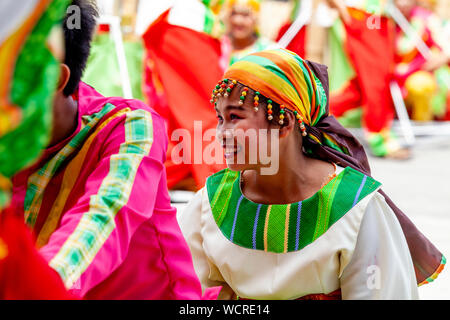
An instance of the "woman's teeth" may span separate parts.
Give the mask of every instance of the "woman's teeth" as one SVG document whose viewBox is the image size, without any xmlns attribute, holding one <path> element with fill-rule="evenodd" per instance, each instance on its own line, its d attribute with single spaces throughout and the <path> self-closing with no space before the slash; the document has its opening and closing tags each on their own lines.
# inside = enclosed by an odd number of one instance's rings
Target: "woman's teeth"
<svg viewBox="0 0 450 320">
<path fill-rule="evenodd" d="M 235 148 L 231 147 L 225 147 L 225 151 L 224 154 L 225 158 L 230 158 L 232 157 L 242 150 L 242 148 L 243 147 L 239 146 Z"/>
</svg>

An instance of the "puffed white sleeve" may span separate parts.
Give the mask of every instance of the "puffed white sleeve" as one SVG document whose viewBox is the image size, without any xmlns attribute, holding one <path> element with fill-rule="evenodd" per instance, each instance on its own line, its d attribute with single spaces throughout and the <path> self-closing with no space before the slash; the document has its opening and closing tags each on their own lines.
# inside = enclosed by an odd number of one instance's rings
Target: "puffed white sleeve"
<svg viewBox="0 0 450 320">
<path fill-rule="evenodd" d="M 206 196 L 206 189 L 203 188 L 197 192 L 192 200 L 188 204 L 186 208 L 178 215 L 178 220 L 181 230 L 190 250 L 192 257 L 195 271 L 201 283 L 203 294 L 207 288 L 222 286 L 218 299 L 231 299 L 234 293 L 226 283 L 221 281 L 211 280 L 210 274 L 218 275 L 220 273 L 217 268 L 205 253 L 203 245 L 204 240 L 201 232 L 203 208 L 202 209 L 203 196 Z"/>
<path fill-rule="evenodd" d="M 351 260 L 344 269 L 340 278 L 342 295 L 342 299 L 353 300 L 380 299 L 406 300 L 419 298 L 415 273 L 412 260 L 404 234 L 394 212 L 390 208 L 381 194 L 377 193 L 369 202 L 361 222 L 356 244 Z"/>
</svg>

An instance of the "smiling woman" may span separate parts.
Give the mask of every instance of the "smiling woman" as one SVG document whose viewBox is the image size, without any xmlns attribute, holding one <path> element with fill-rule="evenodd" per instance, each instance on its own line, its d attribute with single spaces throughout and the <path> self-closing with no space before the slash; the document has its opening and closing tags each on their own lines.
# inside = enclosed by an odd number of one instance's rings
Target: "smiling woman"
<svg viewBox="0 0 450 320">
<path fill-rule="evenodd" d="M 273 125 L 268 122 L 263 112 L 258 112 L 260 106 L 267 108 L 267 99 L 263 98 L 260 101 L 256 92 L 237 82 L 234 90 L 229 90 L 227 99 L 222 99 L 216 104 L 215 108 L 218 120 L 217 131 L 217 137 L 219 141 L 224 149 L 224 154 L 228 167 L 234 170 L 239 171 L 257 167 L 262 165 L 264 169 L 271 168 L 276 172 L 278 169 L 278 144 L 279 130 Z M 279 109 L 278 104 L 273 107 Z"/>
<path fill-rule="evenodd" d="M 244 57 L 229 68 L 214 90 L 212 98 L 218 118 L 218 137 L 226 151 L 227 168 L 209 177 L 207 182 L 180 216 L 180 224 L 193 256 L 195 269 L 204 289 L 217 285 L 223 286 L 221 297 L 227 299 L 239 298 L 250 299 L 418 299 L 417 284 L 434 279 L 445 263 L 445 259 L 380 189 L 381 184 L 370 176 L 370 170 L 364 150 L 357 140 L 332 117 L 328 115 L 328 83 L 326 67 L 303 59 L 292 52 L 282 49 L 259 51 Z M 258 155 L 251 163 L 249 145 L 256 140 L 258 149 L 263 144 L 273 145 L 273 140 L 261 135 L 262 131 L 276 131 L 279 168 L 270 174 L 261 171 L 266 165 Z M 256 132 L 253 136 L 244 134 L 249 131 Z M 236 163 L 242 153 L 242 161 Z"/>
</svg>

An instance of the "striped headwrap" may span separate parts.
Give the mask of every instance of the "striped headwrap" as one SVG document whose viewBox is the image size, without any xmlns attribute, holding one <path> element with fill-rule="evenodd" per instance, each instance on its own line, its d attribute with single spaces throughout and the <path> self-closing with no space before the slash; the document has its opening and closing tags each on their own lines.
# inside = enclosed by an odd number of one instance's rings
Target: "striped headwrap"
<svg viewBox="0 0 450 320">
<path fill-rule="evenodd" d="M 266 97 L 292 111 L 297 111 L 302 117 L 306 126 L 311 127 L 315 127 L 323 118 L 328 116 L 328 104 L 327 93 L 321 81 L 312 69 L 311 62 L 304 60 L 293 52 L 285 49 L 276 49 L 272 50 L 267 50 L 248 55 L 235 63 L 227 70 L 224 76 L 226 78 L 235 80 L 259 92 Z M 314 130 L 307 130 L 309 138 L 317 143 L 326 145 L 340 152 L 348 154 L 348 150 L 326 132 L 319 133 Z"/>
<path fill-rule="evenodd" d="M 329 89 L 327 67 L 310 61 L 301 59 L 298 55 L 285 49 L 261 51 L 247 56 L 230 66 L 223 78 L 236 81 L 260 94 L 292 111 L 296 111 L 302 116 L 307 129 L 307 136 L 303 136 L 303 148 L 308 156 L 335 163 L 342 167 L 350 167 L 370 176 L 370 167 L 364 149 L 357 139 L 333 117 L 329 115 L 328 101 Z M 433 280 L 443 267 L 445 258 L 439 250 L 419 231 L 411 221 L 392 201 L 380 188 L 379 192 L 384 198 L 395 214 L 404 232 L 415 268 L 418 283 L 427 283 Z"/>
</svg>

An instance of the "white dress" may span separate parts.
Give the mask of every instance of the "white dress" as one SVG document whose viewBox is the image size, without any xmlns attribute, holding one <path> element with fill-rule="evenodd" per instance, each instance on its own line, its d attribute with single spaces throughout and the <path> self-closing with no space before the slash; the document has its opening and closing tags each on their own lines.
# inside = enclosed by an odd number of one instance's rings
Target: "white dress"
<svg viewBox="0 0 450 320">
<path fill-rule="evenodd" d="M 179 216 L 179 222 L 192 254 L 195 269 L 204 289 L 215 286 L 223 286 L 220 298 L 227 299 L 241 298 L 250 299 L 296 299 L 312 294 L 328 294 L 340 289 L 341 299 L 418 299 L 418 290 L 413 264 L 405 238 L 397 218 L 382 196 L 377 191 L 381 185 L 376 181 L 350 168 L 339 168 L 338 175 L 312 197 L 296 204 L 278 205 L 262 205 L 254 203 L 244 197 L 240 190 L 239 180 L 240 174 L 226 169 L 208 178 L 206 186 L 198 192 L 188 206 Z"/>
</svg>

